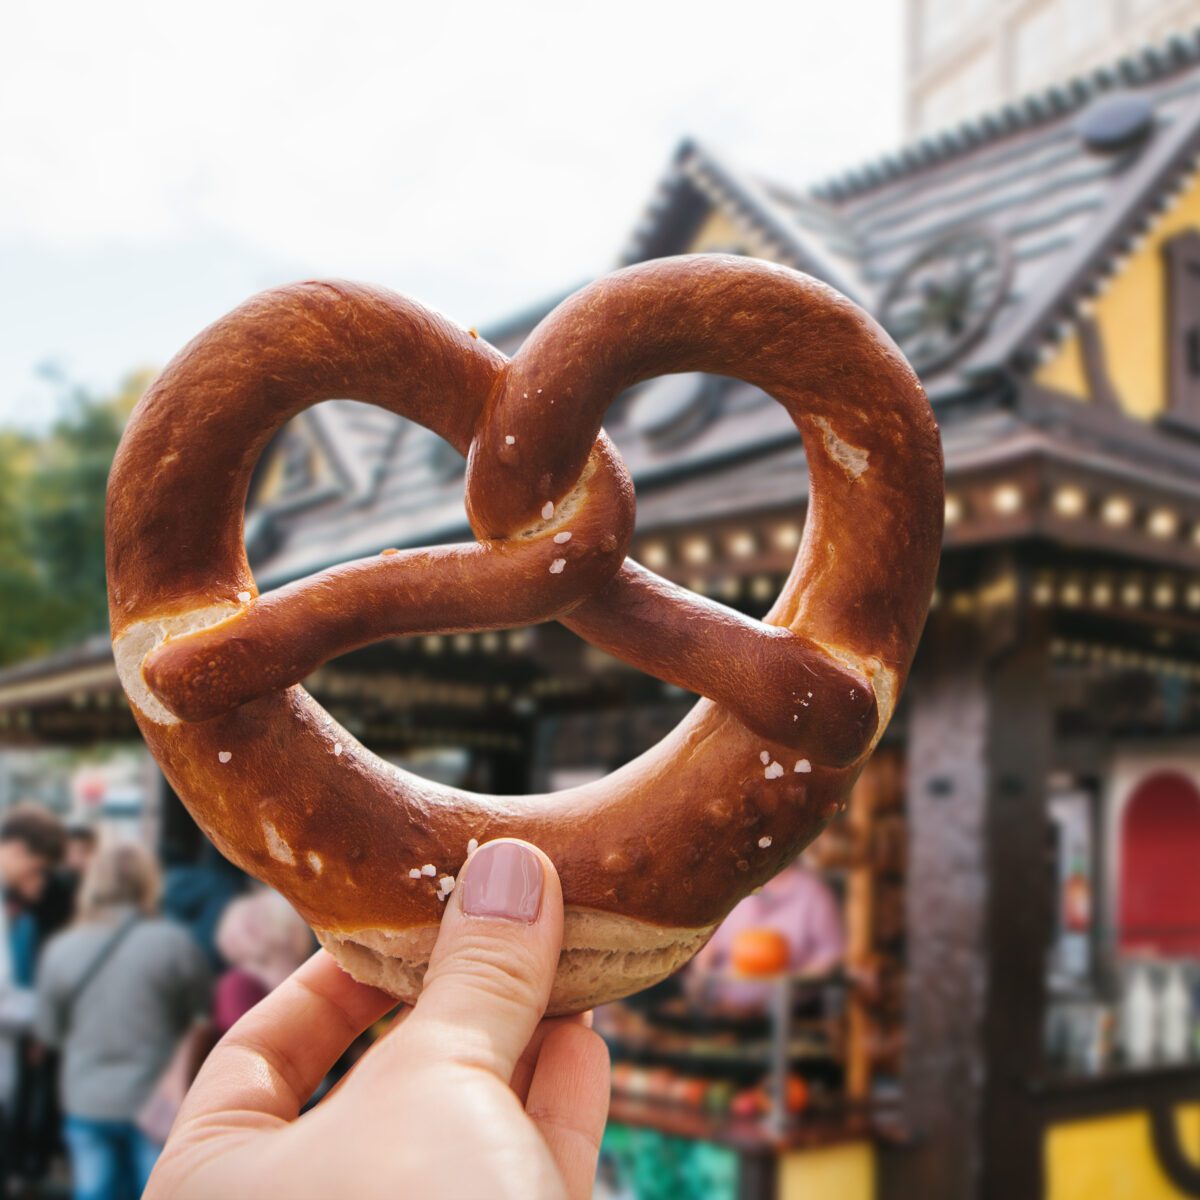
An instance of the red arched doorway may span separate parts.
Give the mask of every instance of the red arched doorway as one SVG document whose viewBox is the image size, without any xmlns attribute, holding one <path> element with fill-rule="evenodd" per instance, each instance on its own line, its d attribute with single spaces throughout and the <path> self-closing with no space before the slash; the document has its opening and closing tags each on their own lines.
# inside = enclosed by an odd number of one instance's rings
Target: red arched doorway
<svg viewBox="0 0 1200 1200">
<path fill-rule="evenodd" d="M 1121 951 L 1149 951 L 1172 957 L 1200 955 L 1200 790 L 1188 777 L 1177 771 L 1160 771 L 1146 777 L 1132 792 L 1122 817 L 1118 927 Z"/>
</svg>

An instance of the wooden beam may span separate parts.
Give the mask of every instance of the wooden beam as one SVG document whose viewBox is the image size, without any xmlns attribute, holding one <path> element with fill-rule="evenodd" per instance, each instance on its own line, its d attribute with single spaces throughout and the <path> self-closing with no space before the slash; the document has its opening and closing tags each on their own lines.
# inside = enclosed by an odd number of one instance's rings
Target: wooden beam
<svg viewBox="0 0 1200 1200">
<path fill-rule="evenodd" d="M 906 691 L 909 731 L 906 787 L 909 837 L 906 915 L 908 929 L 906 1039 L 903 1069 L 903 1123 L 912 1141 L 883 1153 L 882 1200 L 972 1200 L 977 1197 L 981 1168 L 982 1082 L 986 1074 L 982 1033 L 985 1016 L 985 829 L 988 792 L 986 758 L 988 696 L 983 643 L 975 623 L 944 617 L 931 619 Z"/>
<path fill-rule="evenodd" d="M 1048 622 L 1041 613 L 1028 616 L 1012 647 L 995 658 L 987 675 L 989 715 L 986 748 L 986 818 L 983 831 L 987 882 L 984 969 L 985 995 L 984 1054 L 988 1069 L 984 1090 L 981 1196 L 988 1200 L 1042 1196 L 1041 1126 L 1027 1096 L 1029 1081 L 1040 1071 L 1044 1025 L 1045 949 L 1051 926 L 1053 899 L 1047 865 L 1046 788 L 1052 760 L 1053 717 Z"/>
</svg>

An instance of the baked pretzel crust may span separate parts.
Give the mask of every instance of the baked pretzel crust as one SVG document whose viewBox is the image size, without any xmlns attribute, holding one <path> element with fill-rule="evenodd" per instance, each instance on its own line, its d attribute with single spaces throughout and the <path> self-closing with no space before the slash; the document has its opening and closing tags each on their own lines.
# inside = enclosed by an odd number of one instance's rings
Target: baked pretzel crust
<svg viewBox="0 0 1200 1200">
<path fill-rule="evenodd" d="M 470 841 L 515 836 L 537 843 L 557 865 L 569 911 L 619 917 L 660 930 L 705 931 L 791 860 L 835 813 L 890 716 L 913 657 L 933 588 L 942 533 L 942 457 L 937 427 L 919 382 L 893 343 L 868 315 L 828 287 L 784 267 L 741 258 L 705 254 L 650 262 L 616 272 L 574 294 L 543 321 L 512 360 L 420 305 L 383 290 L 343 283 L 305 283 L 261 293 L 204 331 L 166 367 L 133 414 L 110 475 L 107 533 L 111 623 L 118 666 L 148 745 L 197 821 L 225 855 L 281 892 L 330 939 L 379 930 L 400 936 L 436 926 L 442 909 L 440 878 L 459 874 Z M 602 780 L 550 795 L 488 796 L 447 788 L 386 765 L 335 723 L 298 683 L 326 658 L 387 636 L 499 628 L 556 618 L 597 646 L 704 697 L 665 740 Z M 732 375 L 763 388 L 789 411 L 806 444 L 812 492 L 798 559 L 777 601 L 761 623 L 683 590 L 624 558 L 635 525 L 632 482 L 599 424 L 613 398 L 636 381 L 679 370 Z M 466 508 L 479 541 L 361 559 L 259 597 L 245 556 L 241 521 L 252 468 L 274 432 L 305 407 L 332 396 L 370 401 L 429 427 L 468 457 Z"/>
</svg>

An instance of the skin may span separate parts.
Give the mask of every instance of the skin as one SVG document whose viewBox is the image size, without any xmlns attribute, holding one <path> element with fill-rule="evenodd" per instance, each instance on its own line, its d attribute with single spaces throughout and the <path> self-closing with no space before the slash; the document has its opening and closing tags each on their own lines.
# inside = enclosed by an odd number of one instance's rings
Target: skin
<svg viewBox="0 0 1200 1200">
<path fill-rule="evenodd" d="M 35 903 L 44 891 L 51 864 L 47 858 L 32 851 L 22 840 L 14 839 L 0 841 L 0 882 L 5 890 L 15 894 L 28 903 Z"/>
<path fill-rule="evenodd" d="M 533 923 L 468 915 L 461 909 L 461 885 L 450 897 L 422 994 L 329 1096 L 304 1116 L 298 1113 L 323 1076 L 357 1035 L 395 1006 L 394 998 L 352 980 L 322 950 L 237 1023 L 213 1051 L 191 1090 L 145 1193 L 145 1200 L 261 1200 L 266 1196 L 387 1200 L 403 1195 L 472 1200 L 484 1195 L 502 1200 L 585 1200 L 590 1197 L 609 1096 L 608 1050 L 590 1027 L 590 1015 L 543 1020 L 562 940 L 562 894 L 555 868 L 539 850 L 544 886 L 540 912 Z"/>
</svg>

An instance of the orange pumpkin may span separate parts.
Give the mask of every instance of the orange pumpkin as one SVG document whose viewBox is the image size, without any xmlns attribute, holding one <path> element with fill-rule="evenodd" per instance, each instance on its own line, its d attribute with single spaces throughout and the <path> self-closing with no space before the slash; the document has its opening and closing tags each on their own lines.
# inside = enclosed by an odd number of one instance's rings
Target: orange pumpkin
<svg viewBox="0 0 1200 1200">
<path fill-rule="evenodd" d="M 787 970 L 790 959 L 790 946 L 788 940 L 776 930 L 768 928 L 752 928 L 741 931 L 734 939 L 731 957 L 732 970 L 739 975 L 760 977 L 778 975 Z"/>
</svg>

